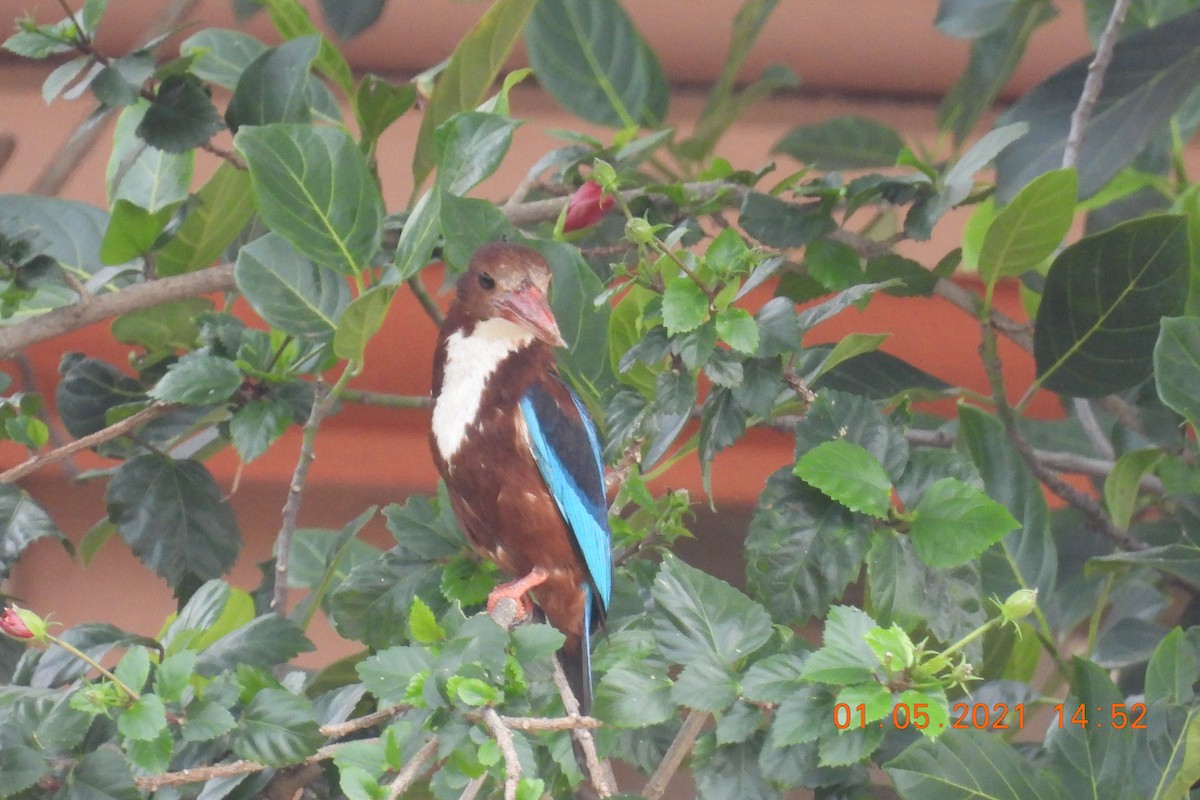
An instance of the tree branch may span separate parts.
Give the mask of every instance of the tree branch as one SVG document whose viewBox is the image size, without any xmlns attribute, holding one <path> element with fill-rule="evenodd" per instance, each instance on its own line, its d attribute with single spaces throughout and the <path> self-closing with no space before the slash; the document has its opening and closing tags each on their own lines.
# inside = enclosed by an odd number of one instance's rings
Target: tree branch
<svg viewBox="0 0 1200 800">
<path fill-rule="evenodd" d="M 434 734 L 413 756 L 400 772 L 389 788 L 388 800 L 396 800 L 403 795 L 423 772 L 427 763 L 437 751 L 440 738 Z"/>
<path fill-rule="evenodd" d="M 0 359 L 9 358 L 25 347 L 125 313 L 190 297 L 235 289 L 233 264 L 223 264 L 209 269 L 132 285 L 113 292 L 92 296 L 87 300 L 47 312 L 16 325 L 0 328 Z"/>
<path fill-rule="evenodd" d="M 649 780 L 641 793 L 646 800 L 661 800 L 670 781 L 694 747 L 700 733 L 710 717 L 709 713 L 691 709 L 662 761 Z"/>
<path fill-rule="evenodd" d="M 572 732 L 572 737 L 583 753 L 586 766 L 594 788 L 601 799 L 618 793 L 615 777 L 608 762 L 600 759 L 590 730 L 586 728 L 574 728 Z M 559 659 L 553 658 L 553 681 L 560 694 L 569 718 L 580 717 L 579 704 L 568 682 Z"/>
<path fill-rule="evenodd" d="M 1102 91 L 1107 71 L 1112 61 L 1113 51 L 1130 4 L 1130 0 L 1115 0 L 1104 30 L 1098 40 L 1095 54 L 1088 67 L 1087 74 L 1078 102 L 1071 116 L 1070 126 L 1064 149 L 1062 165 L 1065 169 L 1077 166 L 1082 146 L 1091 117 Z"/>
<path fill-rule="evenodd" d="M 46 453 L 34 456 L 0 474 L 0 484 L 11 483 L 35 471 L 65 458 L 73 454 L 125 435 L 142 425 L 173 410 L 177 406 L 154 404 L 143 409 L 135 414 L 94 433 L 68 443 Z"/>
<path fill-rule="evenodd" d="M 505 766 L 504 795 L 505 800 L 516 800 L 517 794 L 522 773 L 522 767 L 516 750 L 512 733 L 504 724 L 497 713 L 493 708 L 489 707 L 483 710 L 482 719 L 498 746 L 503 757 Z"/>
</svg>

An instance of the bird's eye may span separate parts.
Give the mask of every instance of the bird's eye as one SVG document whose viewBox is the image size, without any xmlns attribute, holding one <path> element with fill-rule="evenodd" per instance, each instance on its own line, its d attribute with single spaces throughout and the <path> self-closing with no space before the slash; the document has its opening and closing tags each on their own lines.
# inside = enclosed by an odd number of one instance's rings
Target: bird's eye
<svg viewBox="0 0 1200 800">
<path fill-rule="evenodd" d="M 487 273 L 480 273 L 478 280 L 481 287 L 486 290 L 492 290 L 495 286 L 495 280 Z"/>
</svg>

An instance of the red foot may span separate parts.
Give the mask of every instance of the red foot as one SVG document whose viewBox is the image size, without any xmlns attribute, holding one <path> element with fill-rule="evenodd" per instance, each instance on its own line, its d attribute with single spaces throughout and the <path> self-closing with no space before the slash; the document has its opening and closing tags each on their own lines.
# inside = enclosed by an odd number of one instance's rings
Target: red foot
<svg viewBox="0 0 1200 800">
<path fill-rule="evenodd" d="M 533 606 L 527 595 L 530 590 L 544 583 L 548 577 L 548 573 L 540 567 L 536 567 L 526 575 L 513 581 L 501 584 L 495 587 L 489 595 L 487 602 L 488 614 L 492 613 L 501 599 L 512 598 L 518 605 L 518 619 L 522 619 L 532 614 Z"/>
</svg>

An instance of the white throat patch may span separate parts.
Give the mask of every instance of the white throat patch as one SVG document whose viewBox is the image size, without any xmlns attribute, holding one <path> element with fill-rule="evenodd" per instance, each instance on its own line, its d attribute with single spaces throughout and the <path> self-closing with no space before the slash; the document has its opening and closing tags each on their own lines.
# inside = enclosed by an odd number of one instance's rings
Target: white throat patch
<svg viewBox="0 0 1200 800">
<path fill-rule="evenodd" d="M 435 400 L 432 413 L 432 429 L 436 445 L 443 459 L 449 463 L 460 448 L 469 428 L 477 423 L 477 417 L 487 381 L 505 358 L 529 344 L 534 337 L 527 330 L 505 319 L 493 318 L 477 324 L 468 336 L 456 331 L 447 338 L 441 392 Z"/>
</svg>

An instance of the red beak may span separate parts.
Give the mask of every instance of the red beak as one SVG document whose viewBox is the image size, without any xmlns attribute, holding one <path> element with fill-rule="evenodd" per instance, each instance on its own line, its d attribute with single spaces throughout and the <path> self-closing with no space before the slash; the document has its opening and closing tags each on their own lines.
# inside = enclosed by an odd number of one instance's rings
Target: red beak
<svg viewBox="0 0 1200 800">
<path fill-rule="evenodd" d="M 566 344 L 562 337 L 546 296 L 535 284 L 528 283 L 514 291 L 506 293 L 497 299 L 496 303 L 502 317 L 526 329 L 541 341 L 553 347 L 562 347 Z"/>
</svg>

